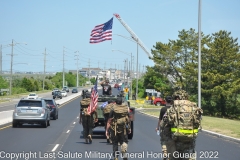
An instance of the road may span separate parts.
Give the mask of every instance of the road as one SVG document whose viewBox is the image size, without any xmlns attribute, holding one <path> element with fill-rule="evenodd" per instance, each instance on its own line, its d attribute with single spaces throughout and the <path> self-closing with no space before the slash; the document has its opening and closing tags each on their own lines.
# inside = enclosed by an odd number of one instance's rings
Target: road
<svg viewBox="0 0 240 160">
<path fill-rule="evenodd" d="M 42 128 L 37 125 L 25 125 L 21 127 L 15 128 L 8 127 L 4 129 L 0 130 L 0 159 L 8 160 L 7 156 L 15 156 L 15 160 L 17 155 L 23 156 L 17 160 L 27 159 L 29 157 L 30 160 L 54 159 L 58 160 L 63 159 L 81 159 L 85 160 L 92 159 L 99 159 L 108 160 L 109 156 L 112 152 L 112 145 L 107 144 L 104 136 L 99 134 L 104 128 L 98 128 L 94 129 L 93 144 L 84 144 L 84 140 L 81 135 L 82 126 L 78 124 L 79 108 L 80 97 L 67 103 L 60 108 L 59 115 L 59 119 L 55 120 L 51 120 L 50 124 L 52 125 L 47 128 Z M 158 160 L 162 159 L 161 154 L 160 139 L 154 130 L 157 124 L 157 119 L 140 113 L 137 111 L 135 116 L 134 129 L 134 136 L 132 140 L 129 140 L 129 145 L 128 150 L 133 160 L 140 159 L 149 159 Z M 197 139 L 196 148 L 198 159 L 207 159 L 230 160 L 240 160 L 240 144 L 225 140 L 206 134 L 202 132 Z M 98 156 L 99 153 L 101 158 L 93 158 Z M 205 158 L 208 156 L 212 156 L 212 158 Z"/>
<path fill-rule="evenodd" d="M 16 104 L 18 103 L 19 99 L 14 99 L 10 102 L 6 102 L 0 103 L 0 112 L 4 111 L 13 110 Z M 47 98 L 52 98 L 52 93 L 50 92 L 45 93 L 37 94 L 40 96 L 38 97 Z M 71 93 L 71 92 L 72 91 L 68 92 L 68 96 L 69 96 L 75 93 Z M 81 91 L 81 89 L 78 90 Z M 63 99 L 65 98 L 64 96 Z"/>
</svg>

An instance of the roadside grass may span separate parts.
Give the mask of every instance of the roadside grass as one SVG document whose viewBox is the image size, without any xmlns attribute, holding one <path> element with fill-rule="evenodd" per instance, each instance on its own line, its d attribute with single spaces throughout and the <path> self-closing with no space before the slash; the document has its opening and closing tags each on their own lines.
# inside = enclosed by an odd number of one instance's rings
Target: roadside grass
<svg viewBox="0 0 240 160">
<path fill-rule="evenodd" d="M 157 106 L 145 103 L 138 103 L 134 100 L 128 100 L 130 103 L 130 105 L 136 108 L 157 108 L 155 109 L 159 108 L 159 109 L 162 107 L 158 106 Z M 141 99 L 142 102 L 144 99 Z"/>
<path fill-rule="evenodd" d="M 202 123 L 202 129 L 208 130 L 214 132 L 225 135 L 240 139 L 240 121 L 238 120 L 233 120 L 221 118 L 211 117 L 207 116 L 203 116 Z M 155 116 L 159 117 L 159 110 L 154 111 L 150 111 L 144 110 L 141 112 Z"/>
</svg>

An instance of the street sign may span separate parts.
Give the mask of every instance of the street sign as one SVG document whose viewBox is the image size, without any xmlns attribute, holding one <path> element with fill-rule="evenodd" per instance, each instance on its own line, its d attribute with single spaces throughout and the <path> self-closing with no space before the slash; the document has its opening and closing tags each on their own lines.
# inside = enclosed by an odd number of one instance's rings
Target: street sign
<svg viewBox="0 0 240 160">
<path fill-rule="evenodd" d="M 9 89 L 0 89 L 1 92 L 7 91 L 8 93 Z"/>
</svg>

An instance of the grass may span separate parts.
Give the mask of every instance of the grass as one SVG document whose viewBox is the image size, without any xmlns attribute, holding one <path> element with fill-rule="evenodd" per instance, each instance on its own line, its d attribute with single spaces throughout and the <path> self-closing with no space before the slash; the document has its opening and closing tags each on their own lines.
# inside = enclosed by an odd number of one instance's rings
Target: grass
<svg viewBox="0 0 240 160">
<path fill-rule="evenodd" d="M 145 103 L 141 104 L 142 103 L 138 103 L 134 100 L 129 100 L 129 101 L 131 105 L 132 106 L 136 108 L 159 108 L 160 110 L 161 107 L 149 104 Z"/>
<path fill-rule="evenodd" d="M 213 117 L 203 116 L 202 125 L 202 129 L 203 129 L 215 132 L 221 134 L 229 136 L 240 139 L 240 121 L 238 120 L 232 120 L 228 119 L 220 118 Z M 151 111 L 143 110 L 144 113 L 156 116 L 158 117 L 159 115 L 159 110 L 153 111 Z"/>
</svg>

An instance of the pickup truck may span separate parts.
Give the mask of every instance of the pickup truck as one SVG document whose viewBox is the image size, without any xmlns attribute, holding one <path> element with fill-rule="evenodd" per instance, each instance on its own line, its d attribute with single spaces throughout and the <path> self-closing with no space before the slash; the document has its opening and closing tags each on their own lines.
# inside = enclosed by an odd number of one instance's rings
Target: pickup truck
<svg viewBox="0 0 240 160">
<path fill-rule="evenodd" d="M 98 106 L 97 110 L 98 116 L 98 122 L 96 122 L 94 127 L 105 127 L 105 121 L 103 111 L 101 107 L 102 104 L 110 99 L 116 99 L 117 96 L 111 95 L 99 95 L 98 100 Z M 128 139 L 132 139 L 133 138 L 134 128 L 134 120 L 135 108 L 130 106 L 130 102 L 126 102 L 126 101 L 123 103 L 127 103 L 129 108 L 129 118 L 131 122 L 131 132 L 132 133 L 128 134 Z M 124 96 L 123 99 L 125 100 Z"/>
</svg>

